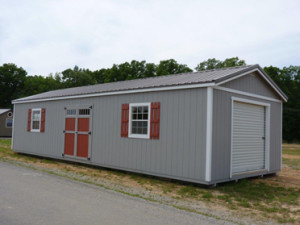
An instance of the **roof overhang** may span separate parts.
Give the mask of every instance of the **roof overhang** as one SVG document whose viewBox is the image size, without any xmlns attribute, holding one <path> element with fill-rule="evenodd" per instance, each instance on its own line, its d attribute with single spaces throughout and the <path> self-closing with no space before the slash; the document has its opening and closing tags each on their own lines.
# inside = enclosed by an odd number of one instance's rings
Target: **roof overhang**
<svg viewBox="0 0 300 225">
<path fill-rule="evenodd" d="M 119 91 L 111 92 L 97 93 L 89 94 L 77 95 L 69 96 L 65 96 L 50 98 L 37 99 L 20 101 L 16 100 L 13 100 L 12 103 L 13 104 L 29 103 L 45 101 L 52 101 L 70 99 L 84 98 L 91 97 L 105 96 L 114 95 L 128 94 L 139 93 L 149 92 L 164 91 L 178 90 L 185 89 L 189 89 L 203 87 L 208 87 L 215 86 L 215 83 L 212 82 L 210 83 L 190 84 L 186 85 L 170 86 L 164 87 L 150 88 L 138 89 Z"/>
<path fill-rule="evenodd" d="M 242 71 L 237 72 L 220 79 L 218 79 L 212 82 L 202 83 L 194 83 L 182 85 L 177 85 L 161 87 L 150 88 L 134 89 L 127 90 L 115 91 L 96 93 L 84 94 L 78 95 L 62 96 L 47 98 L 36 99 L 20 100 L 13 100 L 12 103 L 13 104 L 30 103 L 48 101 L 55 101 L 60 100 L 73 99 L 93 97 L 103 96 L 116 95 L 126 94 L 141 93 L 150 92 L 163 91 L 167 91 L 185 89 L 189 89 L 203 87 L 217 87 L 223 84 L 239 78 L 254 72 L 257 72 L 274 90 L 282 99 L 282 100 L 286 102 L 288 98 L 276 84 L 264 71 L 259 65 L 254 65 Z"/>
</svg>

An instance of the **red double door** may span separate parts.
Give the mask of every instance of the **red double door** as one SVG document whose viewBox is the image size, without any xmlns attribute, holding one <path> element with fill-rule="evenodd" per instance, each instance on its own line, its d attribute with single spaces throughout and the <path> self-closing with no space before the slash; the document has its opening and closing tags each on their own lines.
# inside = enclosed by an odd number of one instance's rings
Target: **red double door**
<svg viewBox="0 0 300 225">
<path fill-rule="evenodd" d="M 64 133 L 65 133 L 64 155 L 69 156 L 73 156 L 77 157 L 88 158 L 89 156 L 89 147 L 90 133 L 91 135 L 90 128 L 90 118 L 86 118 L 68 117 L 65 120 L 65 129 Z"/>
</svg>

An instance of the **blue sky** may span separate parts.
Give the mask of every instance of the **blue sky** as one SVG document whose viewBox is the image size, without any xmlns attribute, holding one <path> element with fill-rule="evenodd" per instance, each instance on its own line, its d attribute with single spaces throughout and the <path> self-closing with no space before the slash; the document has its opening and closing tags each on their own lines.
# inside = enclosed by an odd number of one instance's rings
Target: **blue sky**
<svg viewBox="0 0 300 225">
<path fill-rule="evenodd" d="M 135 59 L 157 63 L 161 60 L 173 58 L 180 62 L 194 69 L 198 63 L 209 58 L 223 59 L 237 56 L 250 64 L 259 63 L 262 67 L 271 65 L 280 67 L 300 64 L 300 0 L 242 0 L 231 1 L 167 0 L 103 0 L 99 1 L 93 0 L 78 1 L 74 0 L 41 0 L 14 1 L 0 0 L 0 64 L 7 63 L 14 63 L 26 69 L 31 76 L 36 74 L 45 75 L 61 71 L 67 68 L 72 68 L 76 65 L 94 70 L 111 66 L 115 63 L 121 63 Z"/>
</svg>

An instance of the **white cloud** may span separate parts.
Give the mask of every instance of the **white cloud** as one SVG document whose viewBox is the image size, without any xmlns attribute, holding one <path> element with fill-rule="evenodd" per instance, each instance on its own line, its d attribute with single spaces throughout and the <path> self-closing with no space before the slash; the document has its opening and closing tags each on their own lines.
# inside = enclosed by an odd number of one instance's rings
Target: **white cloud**
<svg viewBox="0 0 300 225">
<path fill-rule="evenodd" d="M 72 0 L 40 1 L 10 1 L 0 0 L 0 63 L 12 62 L 23 67 L 31 74 L 39 74 L 46 75 L 52 72 L 57 72 L 76 65 L 94 70 L 104 67 L 110 67 L 114 63 L 120 63 L 134 59 L 157 63 L 161 60 L 172 58 L 193 68 L 201 61 L 211 57 L 222 59 L 229 57 L 238 56 L 249 64 L 258 63 L 263 66 L 268 65 L 282 66 L 293 64 L 299 64 L 300 56 L 300 5 L 300 1 L 277 1 L 273 0 L 265 1 L 254 0 L 244 1 L 207 1 L 187 0 L 183 1 L 169 0 L 148 0 L 142 1 L 134 0 L 112 1 L 106 0 L 98 1 L 94 0 L 76 1 Z"/>
</svg>

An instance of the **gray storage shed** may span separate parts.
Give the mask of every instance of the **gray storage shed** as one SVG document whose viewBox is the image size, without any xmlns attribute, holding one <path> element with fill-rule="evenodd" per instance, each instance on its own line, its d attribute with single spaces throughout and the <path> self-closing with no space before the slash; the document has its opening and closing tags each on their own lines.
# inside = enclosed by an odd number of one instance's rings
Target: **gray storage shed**
<svg viewBox="0 0 300 225">
<path fill-rule="evenodd" d="M 13 113 L 11 109 L 0 109 L 0 137 L 11 137 L 12 135 L 13 116 Z"/>
<path fill-rule="evenodd" d="M 253 176 L 275 173 L 281 170 L 282 112 L 282 104 L 288 98 L 270 78 L 259 65 L 249 65 L 245 66 L 141 79 L 102 84 L 52 91 L 19 99 L 13 101 L 14 109 L 13 151 L 86 163 L 106 167 L 204 184 L 211 184 Z"/>
</svg>

